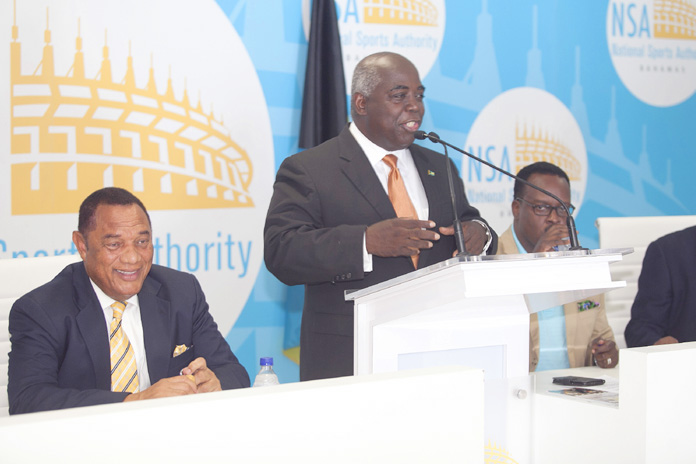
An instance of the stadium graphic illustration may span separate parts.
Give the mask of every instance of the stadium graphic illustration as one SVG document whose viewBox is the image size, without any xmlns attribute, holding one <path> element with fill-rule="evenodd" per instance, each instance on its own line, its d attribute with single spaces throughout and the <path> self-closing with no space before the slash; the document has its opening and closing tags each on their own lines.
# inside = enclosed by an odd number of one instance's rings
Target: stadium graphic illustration
<svg viewBox="0 0 696 464">
<path fill-rule="evenodd" d="M 659 38 L 696 40 L 696 6 L 687 0 L 655 0 L 653 13 L 654 25 L 654 37 Z"/>
<path fill-rule="evenodd" d="M 522 168 L 530 164 L 541 161 L 549 162 L 558 166 L 564 170 L 572 181 L 577 181 L 581 180 L 582 169 L 581 162 L 573 155 L 571 150 L 550 133 L 534 126 L 520 125 L 518 123 L 515 136 L 515 165 L 514 172 L 518 172 Z"/>
<path fill-rule="evenodd" d="M 78 18 L 73 65 L 61 75 L 54 67 L 54 46 L 64 47 L 68 44 L 52 44 L 48 10 L 42 58 L 32 73 L 21 70 L 22 49 L 16 17 L 12 29 L 10 61 L 11 85 L 11 155 L 12 215 L 76 212 L 81 200 L 94 190 L 107 186 L 120 185 L 133 190 L 151 210 L 235 208 L 246 208 L 255 206 L 249 191 L 254 169 L 247 152 L 232 139 L 223 122 L 204 112 L 199 97 L 197 107 L 192 105 L 185 89 L 182 98 L 176 99 L 171 76 L 164 94 L 157 93 L 152 62 L 148 82 L 140 88 L 136 83 L 133 57 L 129 56 L 125 75 L 120 82 L 112 77 L 107 31 L 105 31 L 102 59 L 98 74 L 91 78 L 85 74 L 85 59 Z"/>
<path fill-rule="evenodd" d="M 391 1 L 393 0 L 366 0 L 364 3 L 364 18 L 365 23 L 387 24 L 396 24 L 418 26 L 437 26 L 438 11 L 431 1 L 425 0 Z"/>
</svg>

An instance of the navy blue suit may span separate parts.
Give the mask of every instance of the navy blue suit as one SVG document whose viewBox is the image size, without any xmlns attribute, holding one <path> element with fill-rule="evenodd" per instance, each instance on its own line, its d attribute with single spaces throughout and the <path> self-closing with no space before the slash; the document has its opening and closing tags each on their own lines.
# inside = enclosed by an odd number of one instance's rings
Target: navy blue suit
<svg viewBox="0 0 696 464">
<path fill-rule="evenodd" d="M 363 266 L 363 239 L 367 227 L 381 221 L 397 217 L 394 209 L 370 162 L 346 125 L 338 136 L 318 146 L 285 159 L 278 171 L 265 226 L 264 238 L 266 266 L 278 279 L 289 285 L 305 284 L 305 296 L 301 331 L 300 364 L 300 379 L 304 380 L 353 375 L 353 302 L 345 302 L 344 290 L 365 288 L 415 270 L 411 258 L 406 256 L 385 258 L 373 255 L 373 271 L 365 274 Z M 410 150 L 426 194 L 429 208 L 429 218 L 439 226 L 451 226 L 453 217 L 447 177 L 446 159 L 443 155 L 414 144 Z M 442 236 L 431 249 L 421 250 L 417 267 L 422 268 L 451 258 L 456 248 L 453 236 Z M 467 202 L 462 183 L 453 166 L 456 178 L 455 194 L 458 199 L 459 217 L 463 220 L 480 219 L 478 211 Z M 498 237 L 493 233 L 493 241 L 488 252 L 495 253 Z"/>
<path fill-rule="evenodd" d="M 680 342 L 696 341 L 696 226 L 664 236 L 651 243 L 647 248 L 638 282 L 638 291 L 631 310 L 631 318 L 625 330 L 625 337 L 628 347 L 645 346 L 652 345 L 662 337 L 673 336 Z"/>
<path fill-rule="evenodd" d="M 83 262 L 68 266 L 51 281 L 18 299 L 11 309 L 9 320 L 11 339 L 8 391 L 10 414 L 121 402 L 128 394 L 111 392 L 110 362 L 108 332 L 102 309 L 88 277 Z M 220 380 L 223 389 L 246 387 L 250 385 L 248 374 L 231 351 L 209 312 L 205 298 L 197 279 L 192 275 L 159 266 L 153 265 L 138 294 L 149 375 L 152 385 L 163 378 L 175 376 L 196 357 L 205 357 L 208 366 Z M 175 347 L 182 344 L 193 347 L 180 356 L 172 357 Z"/>
</svg>

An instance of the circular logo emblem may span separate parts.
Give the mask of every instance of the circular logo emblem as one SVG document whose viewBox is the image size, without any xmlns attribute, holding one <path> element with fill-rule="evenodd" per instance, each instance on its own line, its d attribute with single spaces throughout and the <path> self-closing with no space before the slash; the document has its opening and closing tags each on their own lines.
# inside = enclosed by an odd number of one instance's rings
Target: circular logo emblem
<svg viewBox="0 0 696 464">
<path fill-rule="evenodd" d="M 610 0 L 608 7 L 606 21 L 606 32 L 609 51 L 614 67 L 622 82 L 636 98 L 650 105 L 664 107 L 676 105 L 691 97 L 696 89 L 696 5 L 693 1 L 675 0 L 638 0 L 630 1 Z"/>
<path fill-rule="evenodd" d="M 494 99 L 481 111 L 471 127 L 464 150 L 515 175 L 523 167 L 538 161 L 545 161 L 557 165 L 567 173 L 571 182 L 571 201 L 579 211 L 584 195 L 587 178 L 587 154 L 581 131 L 570 111 L 554 95 L 536 88 L 524 87 L 506 91 Z M 475 160 L 463 157 L 461 172 L 469 202 L 478 208 L 481 214 L 500 235 L 512 223 L 513 179 Z"/>
<path fill-rule="evenodd" d="M 336 0 L 336 6 L 347 90 L 350 93 L 350 85 L 354 68 L 361 59 L 373 53 L 385 51 L 402 54 L 413 62 L 419 72 L 421 79 L 425 78 L 439 54 L 445 29 L 445 9 L 444 0 L 420 0 L 404 2 L 394 2 L 390 0 Z M 303 0 L 303 22 L 306 39 L 309 39 L 310 21 L 310 0 Z"/>
<path fill-rule="evenodd" d="M 274 174 L 272 135 L 264 95 L 253 65 L 239 36 L 214 0 L 197 1 L 167 0 L 104 2 L 69 0 L 60 2 L 19 0 L 2 4 L 0 11 L 7 20 L 6 46 L 0 48 L 0 60 L 9 71 L 0 75 L 2 121 L 9 121 L 9 128 L 0 132 L 0 170 L 7 195 L 0 195 L 1 257 L 40 256 L 75 252 L 69 239 L 77 224 L 77 212 L 82 200 L 97 189 L 112 186 L 126 188 L 143 201 L 153 220 L 154 263 L 197 274 L 220 329 L 225 335 L 233 325 L 248 298 L 262 261 L 262 229 Z"/>
</svg>

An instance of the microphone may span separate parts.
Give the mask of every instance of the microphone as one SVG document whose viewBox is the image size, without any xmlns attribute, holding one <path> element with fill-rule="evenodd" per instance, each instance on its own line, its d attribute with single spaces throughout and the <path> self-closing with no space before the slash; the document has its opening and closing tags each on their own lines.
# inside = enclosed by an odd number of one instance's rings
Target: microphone
<svg viewBox="0 0 696 464">
<path fill-rule="evenodd" d="M 570 213 L 565 203 L 558 197 L 552 193 L 492 164 L 465 151 L 443 140 L 434 132 L 425 133 L 424 131 L 420 130 L 414 133 L 415 137 L 420 140 L 427 139 L 434 143 L 441 143 L 445 149 L 445 154 L 447 154 L 447 146 L 479 162 L 484 164 L 509 177 L 519 181 L 528 186 L 547 195 L 557 201 L 562 207 L 567 214 L 566 225 L 569 233 L 569 237 L 571 244 L 570 250 L 587 250 L 580 246 L 574 219 Z M 450 175 L 450 188 L 453 196 L 453 186 L 451 176 L 449 172 L 450 169 L 448 161 L 448 175 Z"/>
<path fill-rule="evenodd" d="M 456 256 L 470 256 L 470 253 L 467 252 L 464 239 L 462 223 L 457 213 L 458 209 L 457 208 L 454 186 L 454 181 L 452 175 L 452 171 L 450 159 L 447 150 L 447 145 L 443 145 L 446 158 L 447 174 L 452 207 L 453 219 L 454 236 L 458 252 Z M 436 134 L 432 132 L 427 136 L 424 131 L 419 130 L 414 133 L 415 137 L 421 140 L 427 138 L 431 135 L 439 140 L 439 138 Z M 435 143 L 437 143 L 434 139 L 429 139 Z"/>
</svg>

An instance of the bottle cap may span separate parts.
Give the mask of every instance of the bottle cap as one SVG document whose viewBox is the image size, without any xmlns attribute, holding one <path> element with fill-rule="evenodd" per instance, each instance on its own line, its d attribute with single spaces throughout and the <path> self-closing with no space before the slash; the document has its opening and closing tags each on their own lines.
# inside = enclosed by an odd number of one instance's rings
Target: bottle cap
<svg viewBox="0 0 696 464">
<path fill-rule="evenodd" d="M 271 357 L 261 357 L 260 360 L 260 365 L 263 366 L 273 366 L 273 358 Z"/>
</svg>

